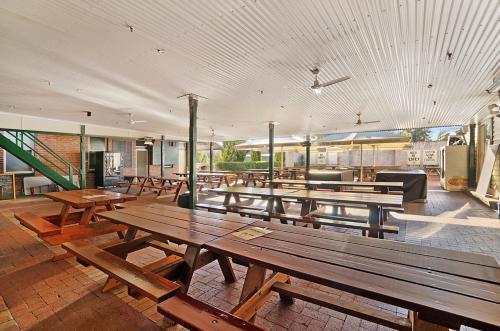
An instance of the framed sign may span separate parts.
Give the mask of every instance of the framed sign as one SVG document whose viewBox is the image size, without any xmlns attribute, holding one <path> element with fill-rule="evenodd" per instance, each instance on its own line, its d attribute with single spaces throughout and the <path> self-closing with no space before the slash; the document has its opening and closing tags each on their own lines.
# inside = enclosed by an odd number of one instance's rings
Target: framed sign
<svg viewBox="0 0 500 331">
<path fill-rule="evenodd" d="M 422 161 L 423 165 L 438 165 L 438 151 L 436 150 L 423 150 Z"/>
<path fill-rule="evenodd" d="M 419 150 L 409 150 L 408 153 L 407 165 L 412 166 L 420 166 L 421 160 L 421 151 Z"/>
</svg>

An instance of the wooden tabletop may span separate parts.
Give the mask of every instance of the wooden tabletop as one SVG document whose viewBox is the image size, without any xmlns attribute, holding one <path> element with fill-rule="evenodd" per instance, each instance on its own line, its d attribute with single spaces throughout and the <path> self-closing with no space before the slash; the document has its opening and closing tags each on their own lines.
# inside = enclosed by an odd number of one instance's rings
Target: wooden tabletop
<svg viewBox="0 0 500 331">
<path fill-rule="evenodd" d="M 404 183 L 402 182 L 368 182 L 346 181 L 333 181 L 311 180 L 305 180 L 283 179 L 275 179 L 271 181 L 269 180 L 264 181 L 267 183 L 274 184 L 302 185 L 327 185 L 350 186 L 375 187 L 383 187 L 398 188 L 402 188 Z"/>
<path fill-rule="evenodd" d="M 225 217 L 226 215 L 216 217 L 209 217 L 193 211 L 177 207 L 165 206 L 161 206 L 157 204 L 148 205 L 126 208 L 114 211 L 109 211 L 98 213 L 98 216 L 108 219 L 116 223 L 124 224 L 131 227 L 150 233 L 179 244 L 187 244 L 193 246 L 200 247 L 207 242 L 228 234 L 248 225 L 256 221 L 255 219 L 243 218 Z"/>
<path fill-rule="evenodd" d="M 362 237 L 355 237 L 350 235 L 258 221 L 251 225 L 265 227 L 274 231 L 262 237 L 246 241 L 229 234 L 223 237 L 206 242 L 203 247 L 215 252 L 313 282 L 391 304 L 434 316 L 439 316 L 440 320 L 466 325 L 482 329 L 500 328 L 500 267 L 490 258 L 478 255 Z"/>
<path fill-rule="evenodd" d="M 286 196 L 294 192 L 299 191 L 295 189 L 282 189 L 268 188 L 246 187 L 237 187 L 233 186 L 231 187 L 227 187 L 212 189 L 209 191 L 215 192 L 219 194 L 229 194 L 227 193 L 235 194 L 250 195 L 262 197 L 279 197 Z"/>
<path fill-rule="evenodd" d="M 105 205 L 113 203 L 119 203 L 127 201 L 136 200 L 136 196 L 111 191 L 95 189 L 86 189 L 82 190 L 77 190 L 57 192 L 44 193 L 45 196 L 55 201 L 70 205 L 75 208 L 84 208 L 96 205 Z"/>
<path fill-rule="evenodd" d="M 286 198 L 294 198 L 298 200 L 308 200 L 328 202 L 332 202 L 353 203 L 371 206 L 398 207 L 402 207 L 403 197 L 400 195 L 380 194 L 372 193 L 361 193 L 321 191 L 307 190 L 298 190 L 294 192 L 286 194 Z"/>
</svg>

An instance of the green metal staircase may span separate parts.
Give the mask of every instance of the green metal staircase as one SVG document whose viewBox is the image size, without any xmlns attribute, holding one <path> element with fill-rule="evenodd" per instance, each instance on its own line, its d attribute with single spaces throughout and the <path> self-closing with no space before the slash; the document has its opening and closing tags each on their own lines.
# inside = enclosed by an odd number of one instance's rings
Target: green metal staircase
<svg viewBox="0 0 500 331">
<path fill-rule="evenodd" d="M 45 176 L 61 187 L 66 190 L 73 190 L 80 189 L 72 181 L 74 175 L 80 175 L 80 170 L 71 164 L 60 156 L 39 139 L 32 132 L 18 131 L 3 131 L 3 135 L 0 131 L 0 147 L 7 151 Z"/>
</svg>

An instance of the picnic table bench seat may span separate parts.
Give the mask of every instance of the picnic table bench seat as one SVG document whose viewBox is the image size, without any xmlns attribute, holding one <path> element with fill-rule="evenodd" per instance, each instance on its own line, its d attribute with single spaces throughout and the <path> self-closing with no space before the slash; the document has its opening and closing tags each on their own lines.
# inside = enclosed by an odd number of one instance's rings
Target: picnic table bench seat
<svg viewBox="0 0 500 331">
<path fill-rule="evenodd" d="M 296 286 L 286 283 L 278 282 L 272 285 L 272 290 L 284 295 L 306 301 L 314 304 L 318 304 L 324 307 L 381 325 L 398 330 L 404 330 L 408 331 L 412 330 L 412 322 L 407 318 L 401 317 L 394 314 L 387 313 L 382 310 L 371 308 L 367 306 L 358 304 L 352 301 L 343 300 L 314 289 Z"/>
<path fill-rule="evenodd" d="M 96 246 L 74 242 L 72 243 L 65 243 L 61 246 L 87 264 L 91 265 L 126 285 L 131 289 L 145 296 L 158 303 L 163 301 L 176 294 L 181 290 L 181 285 L 166 279 L 148 270 L 139 267 L 131 263 Z"/>
<path fill-rule="evenodd" d="M 14 215 L 16 219 L 20 221 L 21 225 L 22 225 L 31 230 L 35 232 L 39 237 L 43 237 L 48 236 L 59 234 L 61 233 L 61 228 L 58 226 L 50 222 L 42 217 L 30 212 L 23 212 L 21 213 L 15 213 Z"/>
<path fill-rule="evenodd" d="M 190 330 L 217 331 L 221 330 L 228 331 L 239 330 L 262 331 L 265 330 L 236 316 L 218 309 L 212 306 L 195 299 L 185 294 L 180 293 L 160 303 L 157 308 L 160 313 L 184 327 Z"/>
<path fill-rule="evenodd" d="M 395 226 L 374 224 L 368 224 L 366 220 L 363 221 L 358 218 L 340 217 L 343 219 L 330 219 L 307 216 L 303 216 L 292 214 L 269 213 L 264 211 L 249 209 L 240 209 L 236 211 L 242 215 L 250 217 L 265 219 L 273 218 L 281 220 L 285 225 L 287 221 L 292 221 L 294 225 L 298 222 L 309 224 L 311 224 L 316 227 L 323 225 L 345 228 L 356 229 L 361 230 L 363 235 L 366 235 L 367 231 L 377 232 L 383 235 L 383 233 L 392 233 L 396 234 L 399 233 L 399 227 Z"/>
<path fill-rule="evenodd" d="M 219 205 L 207 203 L 199 203 L 195 206 L 199 209 L 205 209 L 211 212 L 226 213 L 227 211 L 226 207 L 223 205 Z"/>
</svg>

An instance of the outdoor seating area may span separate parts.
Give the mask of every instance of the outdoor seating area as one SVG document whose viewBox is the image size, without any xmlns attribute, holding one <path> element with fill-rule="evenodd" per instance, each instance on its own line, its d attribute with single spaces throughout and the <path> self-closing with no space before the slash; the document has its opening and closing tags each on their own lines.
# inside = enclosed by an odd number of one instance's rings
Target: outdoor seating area
<svg viewBox="0 0 500 331">
<path fill-rule="evenodd" d="M 166 1 L 6 0 L 0 3 L 1 49 L 0 60 L 0 331 L 35 330 L 152 330 L 387 331 L 500 330 L 500 45 L 499 4 L 495 1 L 389 0 L 261 0 L 172 2 Z"/>
</svg>

